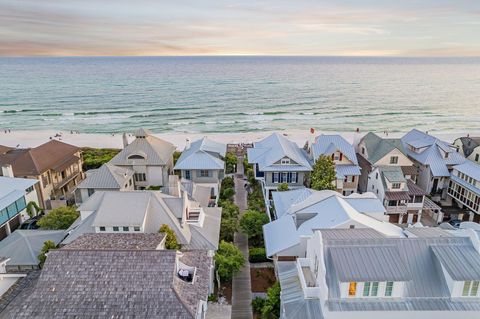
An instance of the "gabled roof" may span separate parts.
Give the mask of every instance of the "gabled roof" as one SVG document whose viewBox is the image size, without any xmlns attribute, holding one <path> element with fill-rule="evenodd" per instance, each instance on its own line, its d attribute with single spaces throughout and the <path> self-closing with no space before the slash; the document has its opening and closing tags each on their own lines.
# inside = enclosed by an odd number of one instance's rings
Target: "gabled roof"
<svg viewBox="0 0 480 319">
<path fill-rule="evenodd" d="M 369 216 L 379 215 L 384 216 L 385 208 L 375 195 L 368 193 L 345 196 L 333 191 L 315 191 L 311 190 L 301 192 L 296 190 L 283 192 L 273 192 L 273 197 L 278 219 L 263 226 L 266 250 L 269 257 L 300 243 L 300 236 L 307 236 L 312 234 L 315 229 L 329 229 L 347 227 L 349 223 L 359 224 L 366 228 L 371 228 L 386 236 L 399 237 L 403 236 L 402 229 L 394 225 L 381 221 Z M 296 225 L 298 220 L 304 221 L 301 225 Z"/>
<path fill-rule="evenodd" d="M 449 144 L 423 132 L 413 129 L 404 136 L 403 136 L 401 140 L 408 155 L 410 157 L 423 165 L 429 166 L 433 176 L 438 177 L 442 177 L 450 176 L 448 165 L 456 165 L 465 162 L 465 158 L 460 154 L 451 146 Z M 419 154 L 408 147 L 409 145 L 418 149 L 419 149 Z M 442 153 L 448 153 L 448 158 L 445 158 Z"/>
<path fill-rule="evenodd" d="M 312 169 L 305 151 L 299 148 L 298 145 L 278 133 L 274 133 L 258 142 L 254 142 L 254 147 L 247 149 L 249 163 L 254 164 L 258 164 L 260 172 L 261 171 L 279 170 L 278 166 L 272 165 L 278 162 L 283 158 L 287 157 L 297 164 L 284 165 L 280 166 L 282 170 L 297 171 L 311 171 Z"/>
<path fill-rule="evenodd" d="M 34 148 L 26 149 L 13 149 L 3 154 L 0 154 L 0 165 L 8 164 L 12 165 L 13 171 L 16 176 L 24 176 L 39 175 L 50 169 L 61 171 L 74 162 L 79 161 L 79 158 L 73 155 L 80 150 L 78 147 L 55 140 L 50 140 L 50 141 Z"/>
<path fill-rule="evenodd" d="M 0 241 L 0 256 L 11 258 L 7 265 L 10 266 L 18 265 L 31 266 L 36 266 L 39 262 L 38 257 L 45 242 L 46 241 L 50 240 L 57 244 L 65 237 L 66 233 L 64 230 L 27 230 L 17 229 L 10 235 Z"/>
<path fill-rule="evenodd" d="M 454 166 L 454 170 L 455 169 L 474 179 L 478 181 L 480 181 L 480 165 L 474 162 L 466 160 L 464 163 Z"/>
<path fill-rule="evenodd" d="M 89 171 L 87 177 L 75 188 L 81 189 L 85 189 L 89 188 L 94 189 L 119 189 L 123 188 L 128 181 L 133 176 L 134 172 L 133 170 L 125 167 L 120 167 L 107 163 L 98 168 L 99 169 Z"/>
<path fill-rule="evenodd" d="M 26 195 L 26 189 L 38 183 L 38 181 L 34 179 L 14 178 L 0 176 L 0 210 L 1 210 L 10 205 L 19 199 Z"/>
<path fill-rule="evenodd" d="M 465 156 L 465 157 L 469 157 L 473 152 L 476 148 L 480 146 L 480 137 L 460 137 L 459 139 L 461 143 L 462 150 Z"/>
<path fill-rule="evenodd" d="M 464 247 L 460 247 L 452 245 L 437 245 L 431 247 L 435 255 L 439 260 L 442 265 L 453 279 L 457 281 L 480 280 L 480 253 L 472 246 Z"/>
<path fill-rule="evenodd" d="M 374 133 L 370 132 L 363 137 L 361 141 L 363 141 L 365 145 L 367 151 L 368 159 L 367 159 L 369 163 L 374 164 L 385 156 L 393 150 L 397 149 L 404 154 L 406 154 L 403 145 L 399 139 L 385 139 L 380 137 Z"/>
<path fill-rule="evenodd" d="M 62 249 L 75 250 L 154 250 L 159 249 L 159 247 L 167 235 L 163 233 L 154 233 L 150 234 L 140 233 L 86 233 L 81 235 L 81 236 L 62 248 Z"/>
<path fill-rule="evenodd" d="M 156 191 L 97 191 L 79 207 L 79 212 L 93 212 L 85 220 L 91 218 L 91 222 L 86 225 L 79 220 L 78 229 L 72 230 L 72 235 L 78 237 L 83 232 L 93 232 L 91 227 L 110 226 L 117 226 L 144 227 L 144 233 L 157 233 L 162 224 L 167 224 L 175 233 L 179 242 L 183 245 L 188 245 L 192 249 L 218 249 L 221 208 L 202 208 L 205 215 L 205 218 L 202 225 L 198 225 L 185 223 L 181 226 L 181 220 L 185 210 L 183 202 L 184 198 L 172 196 Z M 68 236 L 65 241 L 71 242 Z"/>
<path fill-rule="evenodd" d="M 121 317 L 136 318 L 163 318 L 167 317 L 183 319 L 196 318 L 196 313 L 201 300 L 206 301 L 208 297 L 209 275 L 211 259 L 206 251 L 185 251 L 178 257 L 180 262 L 196 268 L 196 275 L 193 283 L 184 282 L 176 274 L 176 251 L 168 250 L 76 250 L 58 249 L 50 252 L 40 276 L 33 289 L 17 296 L 2 314 L 2 318 L 117 318 Z"/>
<path fill-rule="evenodd" d="M 315 142 L 312 146 L 314 159 L 316 159 L 321 155 L 330 155 L 335 152 L 339 151 L 345 155 L 353 164 L 358 165 L 356 154 L 353 146 L 340 135 L 323 135 L 323 134 L 316 137 Z"/>
<path fill-rule="evenodd" d="M 190 169 L 194 170 L 205 169 L 209 169 L 220 170 L 224 168 L 224 161 L 219 158 L 221 157 L 225 157 L 226 151 L 226 144 L 215 142 L 205 137 L 192 143 L 190 147 L 184 150 L 178 160 L 174 168 L 176 170 L 181 170 Z"/>
<path fill-rule="evenodd" d="M 167 165 L 172 160 L 174 151 L 176 149 L 174 145 L 150 134 L 148 130 L 142 130 L 136 132 L 136 139 L 128 145 L 109 162 L 110 164 L 124 166 L 134 165 L 138 159 L 129 159 L 130 156 L 135 155 L 139 155 L 145 158 L 146 165 Z M 142 159 L 142 163 L 144 163 Z"/>
</svg>

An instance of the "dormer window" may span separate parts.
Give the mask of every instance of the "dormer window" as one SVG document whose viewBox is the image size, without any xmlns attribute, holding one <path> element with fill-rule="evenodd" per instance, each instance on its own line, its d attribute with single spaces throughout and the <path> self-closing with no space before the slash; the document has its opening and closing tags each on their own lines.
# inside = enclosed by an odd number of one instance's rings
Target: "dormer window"
<svg viewBox="0 0 480 319">
<path fill-rule="evenodd" d="M 401 187 L 401 183 L 392 183 L 392 189 L 400 189 Z"/>
<path fill-rule="evenodd" d="M 464 297 L 474 297 L 479 296 L 478 291 L 479 293 L 479 281 L 465 281 L 463 286 L 462 295 Z"/>
<path fill-rule="evenodd" d="M 283 165 L 288 164 L 290 164 L 290 159 L 288 158 L 283 158 L 281 161 L 282 166 Z"/>
<path fill-rule="evenodd" d="M 137 154 L 131 154 L 133 155 L 129 155 L 128 158 L 129 159 L 140 159 L 145 160 L 145 157 L 141 155 Z"/>
<path fill-rule="evenodd" d="M 398 164 L 398 156 L 391 156 L 390 159 L 390 164 Z"/>
</svg>

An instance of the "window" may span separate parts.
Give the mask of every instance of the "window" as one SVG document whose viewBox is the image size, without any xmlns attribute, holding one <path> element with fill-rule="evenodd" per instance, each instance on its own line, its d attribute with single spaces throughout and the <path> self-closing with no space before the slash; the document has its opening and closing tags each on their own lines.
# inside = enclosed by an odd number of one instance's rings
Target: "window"
<svg viewBox="0 0 480 319">
<path fill-rule="evenodd" d="M 480 154 L 476 154 L 475 157 L 475 161 L 478 162 L 479 162 L 480 156 Z"/>
<path fill-rule="evenodd" d="M 145 182 L 146 180 L 146 174 L 144 173 L 135 173 L 134 175 L 135 181 L 140 182 Z"/>
<path fill-rule="evenodd" d="M 200 172 L 200 177 L 209 177 L 209 171 L 207 170 L 202 170 L 198 171 Z"/>
<path fill-rule="evenodd" d="M 104 226 L 100 226 L 102 227 L 99 227 L 99 230 L 102 232 L 106 231 L 106 228 Z"/>
<path fill-rule="evenodd" d="M 34 188 L 35 187 L 31 186 L 25 190 L 27 194 L 31 193 L 33 190 Z"/>
<path fill-rule="evenodd" d="M 288 173 L 286 172 L 282 172 L 282 180 L 281 182 L 283 183 L 288 182 Z"/>
<path fill-rule="evenodd" d="M 95 190 L 90 188 L 87 189 L 88 196 L 90 196 L 94 194 Z"/>
<path fill-rule="evenodd" d="M 378 171 L 375 175 L 375 177 L 378 181 L 378 174 L 379 176 Z"/>
<path fill-rule="evenodd" d="M 128 232 L 129 231 L 129 227 L 127 226 L 123 226 L 123 231 Z"/>
<path fill-rule="evenodd" d="M 129 179 L 129 186 L 132 186 L 132 179 Z"/>
<path fill-rule="evenodd" d="M 118 232 L 119 231 L 119 227 L 118 226 L 114 226 L 113 228 L 113 232 L 114 231 Z"/>
<path fill-rule="evenodd" d="M 357 282 L 350 282 L 349 285 L 348 295 L 349 297 L 353 297 L 356 296 Z"/>
<path fill-rule="evenodd" d="M 393 290 L 393 282 L 390 281 L 386 283 L 385 292 L 385 296 L 390 297 L 392 296 Z"/>
<path fill-rule="evenodd" d="M 146 158 L 142 156 L 137 154 L 133 154 L 133 155 L 128 156 L 128 159 L 144 159 Z"/>
<path fill-rule="evenodd" d="M 464 284 L 462 294 L 462 296 L 473 296 L 473 297 L 477 296 L 479 288 L 479 281 L 465 281 Z"/>
<path fill-rule="evenodd" d="M 17 212 L 19 212 L 23 210 L 24 208 L 25 210 L 26 204 L 25 197 L 23 197 L 19 199 L 15 202 L 17 207 Z"/>
<path fill-rule="evenodd" d="M 291 183 L 297 183 L 298 181 L 297 172 L 292 172 L 291 175 Z"/>
<path fill-rule="evenodd" d="M 365 148 L 363 146 L 361 151 L 363 155 L 364 153 L 365 155 Z"/>
<path fill-rule="evenodd" d="M 284 158 L 281 160 L 281 164 L 290 164 L 290 159 L 288 158 Z"/>
<path fill-rule="evenodd" d="M 184 172 L 186 180 L 187 179 L 191 179 L 191 174 L 190 170 L 185 170 Z"/>
<path fill-rule="evenodd" d="M 392 183 L 392 189 L 400 189 L 401 185 L 401 183 Z"/>
<path fill-rule="evenodd" d="M 378 287 L 379 283 L 377 282 L 366 282 L 364 283 L 363 296 L 366 297 L 376 297 L 378 293 Z"/>
<path fill-rule="evenodd" d="M 398 156 L 391 156 L 390 159 L 390 164 L 398 164 Z"/>
<path fill-rule="evenodd" d="M 279 181 L 279 174 L 278 172 L 274 172 L 272 175 L 273 183 L 278 183 Z"/>
<path fill-rule="evenodd" d="M 139 230 L 140 232 L 140 227 L 134 227 L 134 231 L 138 232 Z"/>
</svg>

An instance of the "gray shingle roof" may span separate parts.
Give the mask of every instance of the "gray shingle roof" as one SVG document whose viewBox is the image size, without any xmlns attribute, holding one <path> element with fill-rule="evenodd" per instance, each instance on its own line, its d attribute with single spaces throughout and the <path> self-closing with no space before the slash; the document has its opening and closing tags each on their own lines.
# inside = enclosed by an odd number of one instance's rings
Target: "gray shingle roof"
<svg viewBox="0 0 480 319">
<path fill-rule="evenodd" d="M 390 152 L 396 148 L 404 154 L 406 153 L 402 144 L 399 139 L 384 139 L 375 134 L 376 133 L 368 132 L 362 139 L 365 145 L 367 151 L 368 157 L 368 163 L 374 164 L 381 159 Z"/>
<path fill-rule="evenodd" d="M 469 157 L 473 152 L 475 149 L 476 148 L 480 146 L 480 137 L 460 137 L 461 145 L 465 157 Z"/>
<path fill-rule="evenodd" d="M 87 178 L 80 183 L 76 188 L 83 189 L 87 188 L 98 189 L 119 189 L 123 188 L 130 178 L 133 176 L 134 172 L 133 170 L 128 168 L 115 166 L 109 163 L 106 163 L 99 168 L 87 175 Z"/>
<path fill-rule="evenodd" d="M 165 238 L 165 234 L 161 233 L 146 234 L 142 233 L 86 233 L 88 234 L 83 234 L 78 238 L 66 246 L 62 247 L 62 249 L 77 250 L 154 250 L 159 248 L 159 246 Z"/>
<path fill-rule="evenodd" d="M 128 251 L 71 250 L 59 249 L 50 252 L 41 274 L 31 294 L 21 295 L 12 302 L 2 314 L 2 318 L 147 318 L 193 318 L 200 300 L 207 301 L 209 270 L 211 260 L 206 251 L 197 251 L 183 252 L 182 262 L 190 266 L 197 267 L 196 279 L 193 284 L 182 281 L 175 275 L 176 261 L 176 252 L 167 250 L 140 251 L 136 250 Z"/>
</svg>

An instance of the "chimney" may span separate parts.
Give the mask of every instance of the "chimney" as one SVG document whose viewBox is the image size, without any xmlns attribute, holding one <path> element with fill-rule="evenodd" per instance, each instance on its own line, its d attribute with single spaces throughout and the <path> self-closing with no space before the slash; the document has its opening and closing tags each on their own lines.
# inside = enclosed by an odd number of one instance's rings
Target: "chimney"
<svg viewBox="0 0 480 319">
<path fill-rule="evenodd" d="M 129 143 L 128 142 L 128 138 L 126 133 L 123 133 L 122 137 L 123 141 L 123 147 L 125 148 L 127 147 Z"/>
<path fill-rule="evenodd" d="M 359 142 L 360 144 L 361 136 L 360 130 L 361 129 L 357 128 L 353 136 L 353 142 L 352 144 L 355 150 L 357 149 Z"/>
<path fill-rule="evenodd" d="M 190 143 L 190 139 L 188 138 L 186 138 L 186 141 L 185 150 L 188 150 L 190 148 L 191 144 Z"/>
<path fill-rule="evenodd" d="M 13 178 L 14 177 L 13 170 L 12 166 L 10 164 L 6 164 L 2 166 L 2 175 L 5 177 L 9 177 Z"/>
<path fill-rule="evenodd" d="M 313 156 L 313 145 L 315 142 L 315 130 L 314 128 L 310 128 L 310 132 L 309 136 L 308 141 L 307 141 L 310 154 Z"/>
</svg>

